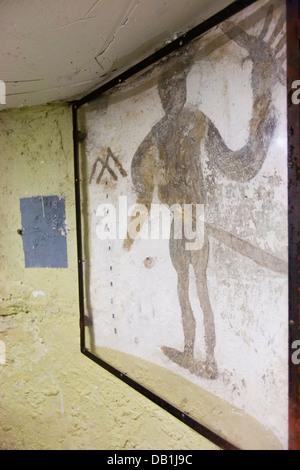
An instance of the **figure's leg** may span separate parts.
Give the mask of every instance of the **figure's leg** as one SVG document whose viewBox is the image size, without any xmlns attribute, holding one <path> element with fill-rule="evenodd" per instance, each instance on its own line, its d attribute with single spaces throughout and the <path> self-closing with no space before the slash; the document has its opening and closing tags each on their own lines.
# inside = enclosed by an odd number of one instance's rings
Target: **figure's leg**
<svg viewBox="0 0 300 470">
<path fill-rule="evenodd" d="M 187 266 L 187 272 L 184 273 L 180 272 L 178 274 L 178 280 L 177 287 L 182 316 L 182 321 L 184 337 L 184 353 L 189 354 L 193 356 L 195 340 L 196 330 L 196 323 L 190 302 L 189 297 L 189 266 Z"/>
<path fill-rule="evenodd" d="M 177 240 L 171 239 L 170 244 L 170 257 L 177 274 L 177 291 L 181 310 L 184 339 L 184 351 L 182 352 L 172 348 L 164 347 L 162 349 L 165 354 L 174 362 L 178 364 L 182 367 L 188 368 L 192 366 L 194 360 L 193 355 L 196 331 L 196 323 L 189 298 L 189 274 L 190 258 L 189 253 L 186 253 L 183 240 Z"/>
<path fill-rule="evenodd" d="M 209 250 L 209 242 L 207 238 L 203 247 L 199 252 L 195 252 L 192 258 L 192 264 L 194 269 L 196 281 L 197 291 L 201 308 L 203 313 L 204 325 L 204 332 L 206 352 L 206 370 L 213 375 L 217 374 L 217 368 L 215 360 L 215 355 L 214 353 L 216 345 L 215 321 L 210 301 L 207 283 L 207 275 L 206 271 L 208 262 Z"/>
<path fill-rule="evenodd" d="M 214 352 L 216 344 L 215 324 L 214 320 L 214 316 L 211 305 L 208 292 L 206 272 L 201 272 L 196 274 L 197 290 L 200 303 L 203 312 L 204 322 L 204 330 L 206 350 L 206 360 L 214 360 Z"/>
<path fill-rule="evenodd" d="M 179 300 L 181 309 L 184 338 L 184 349 L 183 353 L 175 349 L 167 347 L 162 347 L 164 354 L 174 362 L 198 376 L 210 379 L 215 379 L 218 375 L 217 367 L 214 357 L 214 351 L 216 343 L 214 321 L 214 317 L 209 298 L 207 284 L 206 270 L 208 262 L 209 246 L 207 237 L 201 250 L 195 251 L 187 251 L 185 248 L 185 240 L 175 240 L 171 238 L 170 243 L 170 254 L 173 265 L 177 272 L 178 279 L 177 286 Z M 194 269 L 197 287 L 197 291 L 204 318 L 204 327 L 206 350 L 206 362 L 196 361 L 194 357 L 194 352 L 196 328 L 196 322 L 190 302 L 189 295 L 190 276 L 189 269 L 191 263 Z"/>
</svg>

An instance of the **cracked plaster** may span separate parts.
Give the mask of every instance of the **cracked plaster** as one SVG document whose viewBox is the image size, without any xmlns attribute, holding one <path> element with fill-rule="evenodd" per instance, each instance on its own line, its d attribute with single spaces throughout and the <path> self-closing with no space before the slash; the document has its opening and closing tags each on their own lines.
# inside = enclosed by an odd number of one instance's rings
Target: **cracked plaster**
<svg viewBox="0 0 300 470">
<path fill-rule="evenodd" d="M 80 98 L 159 49 L 164 45 L 228 5 L 232 0 L 218 0 L 214 2 L 207 0 L 167 0 L 163 3 L 159 0 L 127 0 L 122 3 L 123 8 L 120 12 L 120 0 L 62 0 L 58 5 L 48 1 L 26 0 L 0 2 L 0 22 L 2 34 L 0 41 L 1 80 L 7 82 L 7 101 L 5 107 L 10 108 L 64 101 Z"/>
</svg>

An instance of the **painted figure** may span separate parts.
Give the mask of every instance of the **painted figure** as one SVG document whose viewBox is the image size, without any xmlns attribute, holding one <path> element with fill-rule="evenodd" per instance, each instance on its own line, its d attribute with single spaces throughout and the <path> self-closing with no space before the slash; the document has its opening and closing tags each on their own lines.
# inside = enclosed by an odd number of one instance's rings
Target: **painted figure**
<svg viewBox="0 0 300 470">
<path fill-rule="evenodd" d="M 252 36 L 230 22 L 223 23 L 222 29 L 228 38 L 248 51 L 253 66 L 251 80 L 253 95 L 253 106 L 247 145 L 236 152 L 229 149 L 211 120 L 197 108 L 185 105 L 187 96 L 186 82 L 191 66 L 185 63 L 178 69 L 178 63 L 170 66 L 160 78 L 158 85 L 158 91 L 165 115 L 151 130 L 137 150 L 133 158 L 131 169 L 132 179 L 137 198 L 137 204 L 143 204 L 150 211 L 153 195 L 156 187 L 161 202 L 170 206 L 174 204 L 206 204 L 206 190 L 201 165 L 200 146 L 204 143 L 211 162 L 228 178 L 241 182 L 250 181 L 260 170 L 266 158 L 276 124 L 276 111 L 272 103 L 272 90 L 279 80 L 284 85 L 285 76 L 282 67 L 284 55 L 277 58 L 285 43 L 276 41 L 283 26 L 283 15 L 266 42 L 266 37 L 270 32 L 273 15 L 273 8 L 271 5 L 259 36 Z M 207 283 L 207 269 L 209 254 L 209 235 L 213 236 L 245 256 L 249 257 L 266 268 L 279 272 L 285 272 L 285 264 L 272 256 L 231 235 L 206 224 L 204 243 L 201 249 L 196 251 L 185 251 L 187 239 L 176 240 L 171 229 L 170 248 L 170 256 L 178 278 L 177 288 L 181 310 L 184 339 L 184 350 L 180 351 L 167 347 L 162 347 L 162 351 L 170 360 L 200 377 L 215 379 L 218 375 L 218 369 L 215 357 L 216 338 L 214 316 L 210 301 Z M 206 356 L 205 361 L 196 361 L 194 354 L 196 331 L 196 322 L 189 298 L 190 266 L 193 268 L 196 280 L 197 292 L 203 313 Z M 124 249 L 130 250 L 133 240 L 129 239 L 124 242 Z"/>
</svg>

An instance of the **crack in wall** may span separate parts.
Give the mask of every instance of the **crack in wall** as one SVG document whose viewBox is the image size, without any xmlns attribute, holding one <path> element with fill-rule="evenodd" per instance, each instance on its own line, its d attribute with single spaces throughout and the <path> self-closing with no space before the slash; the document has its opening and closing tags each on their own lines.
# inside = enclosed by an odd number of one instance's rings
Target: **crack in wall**
<svg viewBox="0 0 300 470">
<path fill-rule="evenodd" d="M 92 17 L 90 17 L 80 18 L 64 25 L 58 26 L 55 27 L 50 29 L 52 31 L 63 29 L 74 25 L 75 24 L 82 22 L 88 21 L 94 19 L 98 17 L 94 16 Z"/>
<path fill-rule="evenodd" d="M 98 4 L 98 3 L 102 1 L 103 0 L 96 0 L 96 1 L 93 5 L 88 11 L 85 16 L 85 18 L 88 18 L 89 14 L 93 11 Z"/>
<path fill-rule="evenodd" d="M 57 119 L 55 119 L 55 121 L 59 134 L 59 139 L 60 147 L 64 155 L 65 159 L 66 160 L 67 160 L 67 156 L 65 151 L 63 143 L 63 139 L 62 132 Z"/>
<path fill-rule="evenodd" d="M 25 95 L 33 94 L 50 91 L 55 90 L 62 90 L 66 88 L 65 84 L 60 86 L 47 88 L 43 89 L 35 90 L 31 91 L 27 91 L 12 93 L 7 94 L 6 96 L 10 96 Z M 69 85 L 69 87 L 72 87 L 84 85 L 95 81 L 97 77 L 96 77 L 93 79 L 81 82 L 74 83 Z M 62 99 L 57 97 L 55 101 Z"/>
<path fill-rule="evenodd" d="M 102 52 L 95 57 L 96 62 L 98 63 L 100 67 L 104 70 L 104 69 L 99 60 L 105 55 L 115 41 L 117 36 L 122 29 L 126 26 L 135 12 L 136 10 L 139 6 L 142 0 L 138 0 L 138 1 L 134 7 L 129 13 L 125 21 L 118 27 L 113 35 L 112 39 L 110 40 L 108 44 Z"/>
<path fill-rule="evenodd" d="M 21 83 L 36 82 L 40 81 L 44 81 L 44 78 L 39 78 L 41 79 L 36 79 L 20 80 L 6 80 L 5 83 L 15 83 L 13 84 Z"/>
</svg>

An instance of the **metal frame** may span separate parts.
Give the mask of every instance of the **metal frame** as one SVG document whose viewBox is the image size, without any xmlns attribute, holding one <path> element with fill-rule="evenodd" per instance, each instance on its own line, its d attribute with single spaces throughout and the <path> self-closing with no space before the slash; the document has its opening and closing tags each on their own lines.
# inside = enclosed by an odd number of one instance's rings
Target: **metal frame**
<svg viewBox="0 0 300 470">
<path fill-rule="evenodd" d="M 289 189 L 289 349 L 290 353 L 289 366 L 289 448 L 292 450 L 300 450 L 300 366 L 292 363 L 293 343 L 300 340 L 300 227 L 300 210 L 299 206 L 300 198 L 300 105 L 293 104 L 292 99 L 293 90 L 292 86 L 295 81 L 300 79 L 300 5 L 299 0 L 287 0 L 287 57 L 288 77 L 287 81 L 288 99 L 288 167 Z"/>
<path fill-rule="evenodd" d="M 169 44 L 86 96 L 72 103 L 74 150 L 75 189 L 77 236 L 78 276 L 80 323 L 80 344 L 81 352 L 87 357 L 174 416 L 223 450 L 239 450 L 238 448 L 146 388 L 99 358 L 86 349 L 85 344 L 84 279 L 81 203 L 80 168 L 79 146 L 81 139 L 80 130 L 78 126 L 78 109 L 85 104 L 97 98 L 104 93 L 129 78 L 218 25 L 223 21 L 258 1 L 259 0 L 236 0 L 226 8 Z M 288 76 L 287 88 L 288 92 L 288 131 L 289 203 L 289 349 L 291 353 L 293 341 L 300 340 L 300 241 L 299 233 L 300 219 L 299 201 L 300 197 L 300 163 L 299 152 L 300 146 L 299 123 L 300 105 L 292 105 L 292 85 L 295 80 L 299 80 L 300 67 L 299 58 L 300 45 L 299 38 L 300 28 L 299 24 L 300 12 L 299 0 L 286 0 L 287 10 Z M 289 366 L 289 450 L 300 450 L 300 366 L 295 366 L 292 362 L 290 353 Z"/>
</svg>

